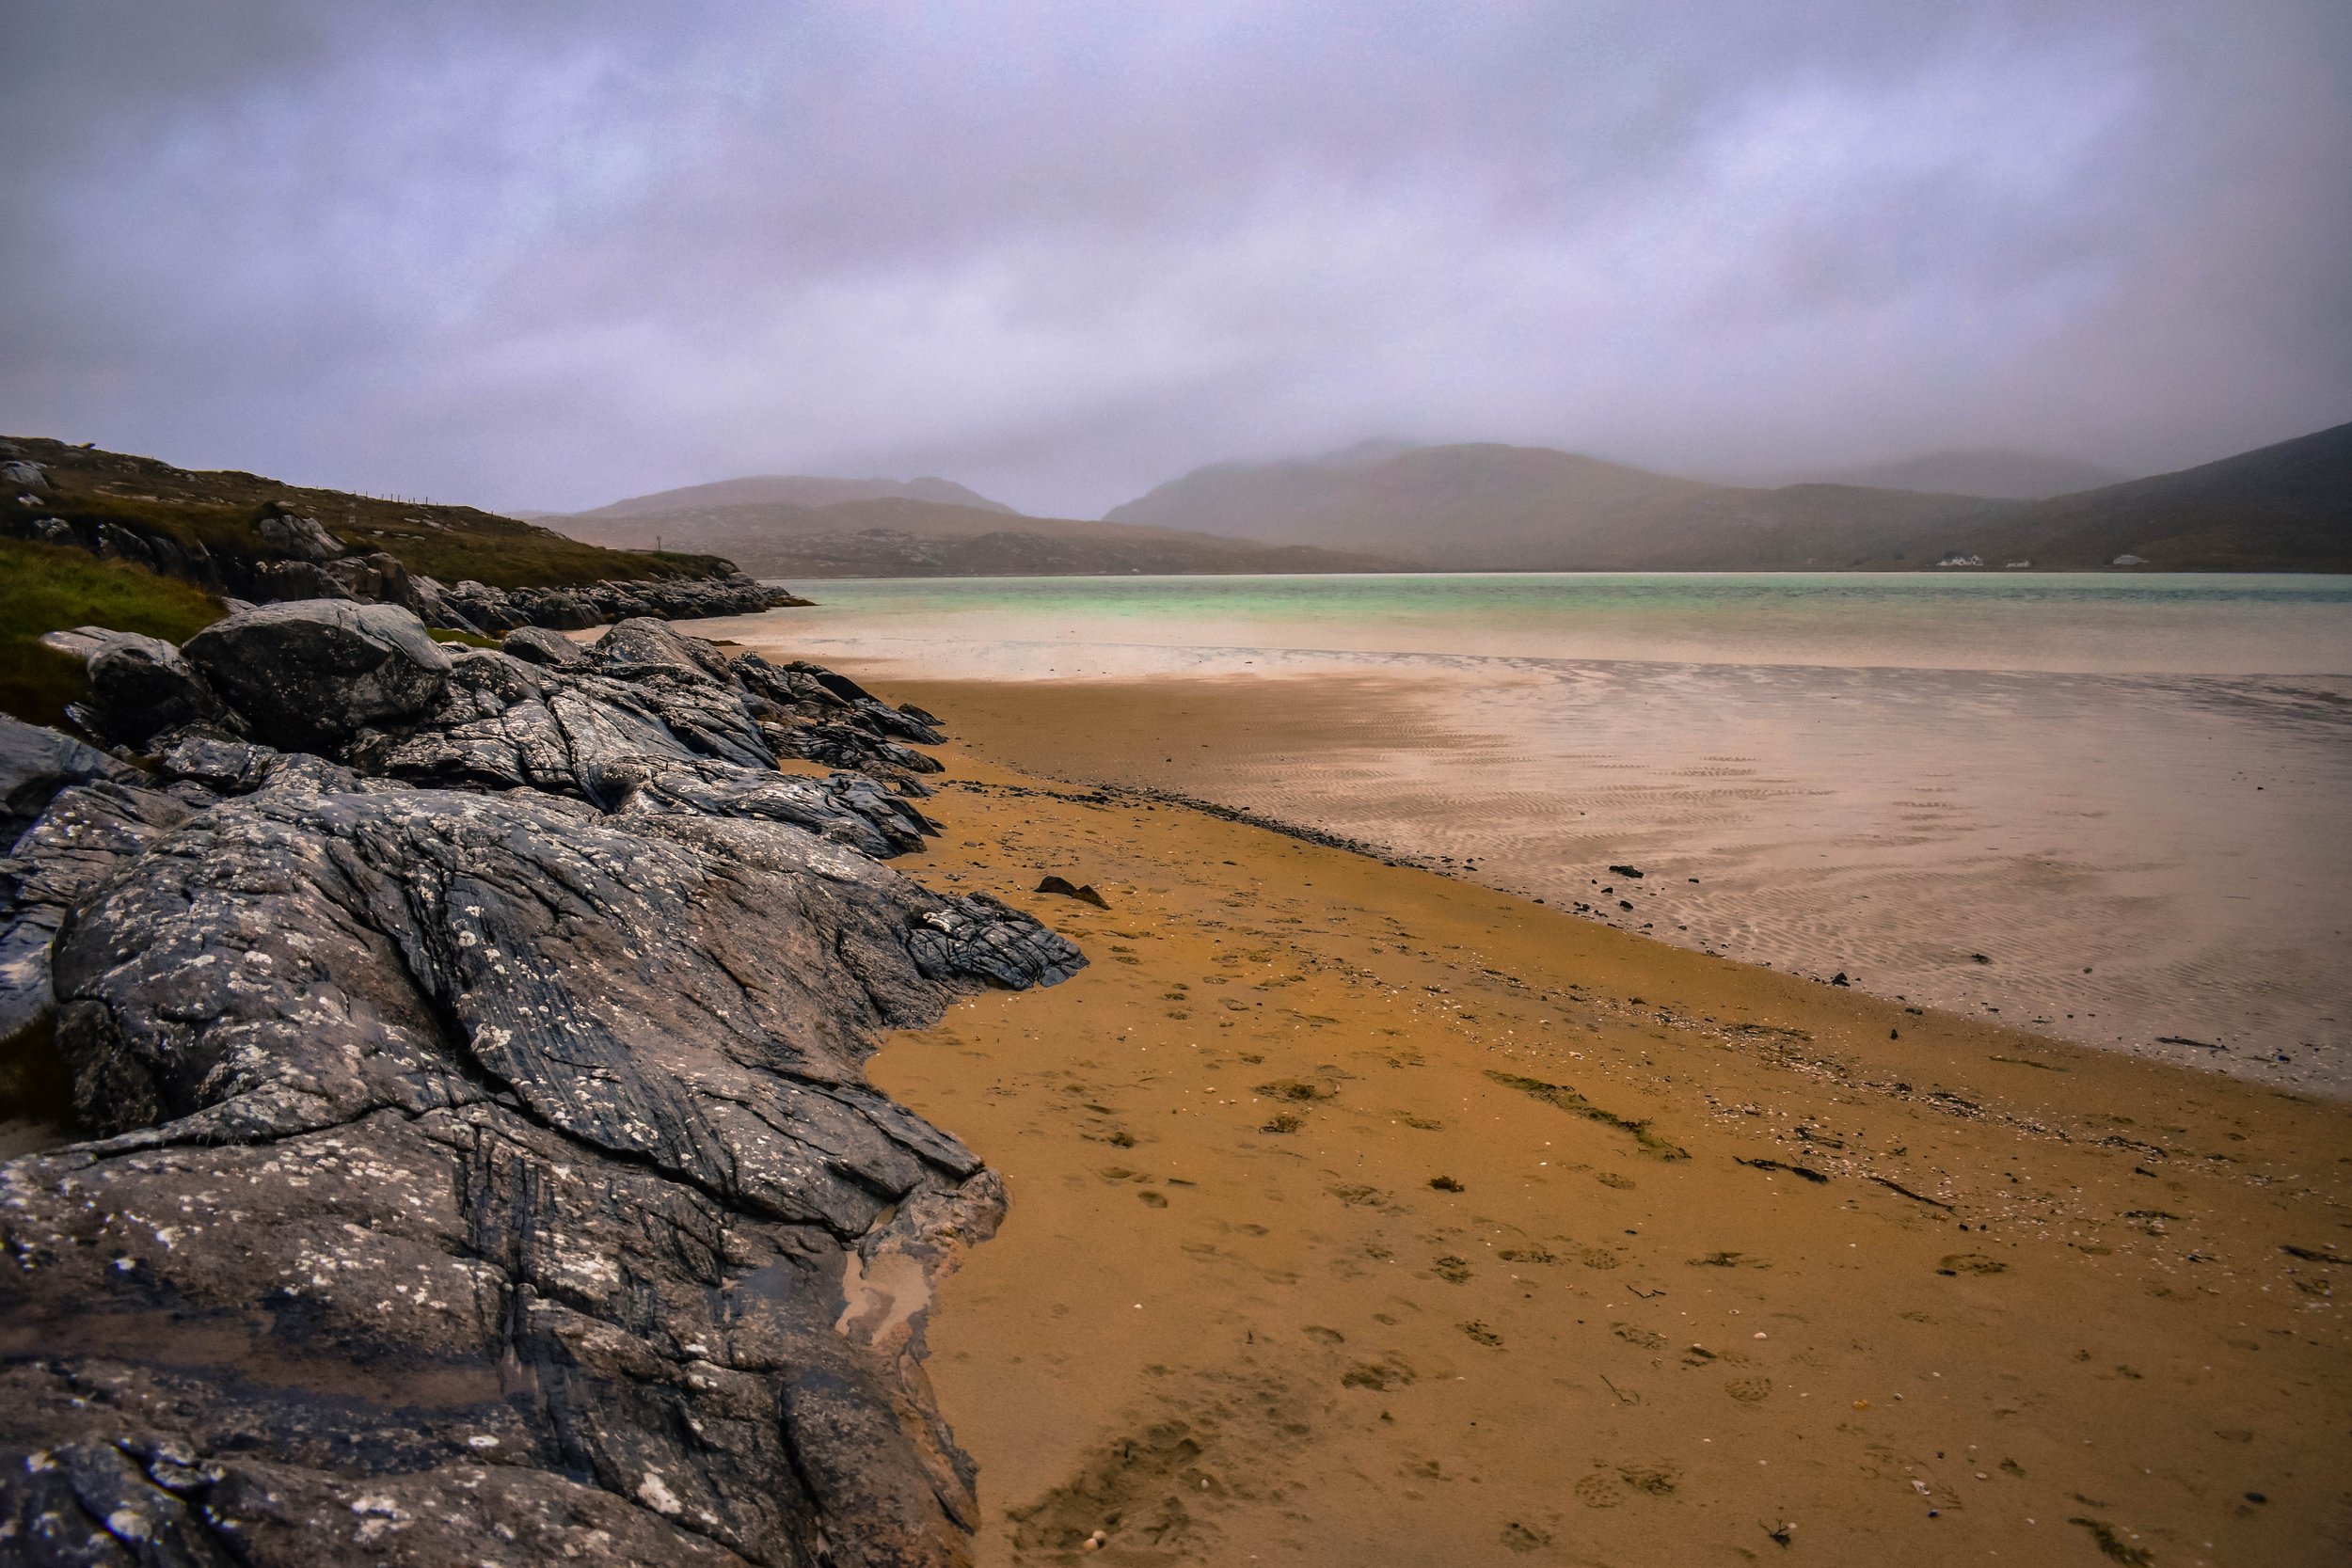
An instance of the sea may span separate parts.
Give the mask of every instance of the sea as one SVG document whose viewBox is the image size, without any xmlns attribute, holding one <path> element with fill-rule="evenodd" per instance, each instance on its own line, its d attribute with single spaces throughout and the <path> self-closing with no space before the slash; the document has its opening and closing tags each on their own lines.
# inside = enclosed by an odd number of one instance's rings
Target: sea
<svg viewBox="0 0 2352 1568">
<path fill-rule="evenodd" d="M 1351 746 L 1345 768 L 1319 766 L 1311 745 L 1189 756 L 1143 780 L 1330 832 L 1678 944 L 2125 1051 L 2343 1098 L 2352 1087 L 2352 579 L 2312 575 L 1958 574 L 1522 574 L 853 580 L 798 585 L 817 606 L 705 625 L 706 631 L 833 665 L 866 679 L 1122 682 L 1323 682 L 1391 709 L 1382 743 Z"/>
</svg>

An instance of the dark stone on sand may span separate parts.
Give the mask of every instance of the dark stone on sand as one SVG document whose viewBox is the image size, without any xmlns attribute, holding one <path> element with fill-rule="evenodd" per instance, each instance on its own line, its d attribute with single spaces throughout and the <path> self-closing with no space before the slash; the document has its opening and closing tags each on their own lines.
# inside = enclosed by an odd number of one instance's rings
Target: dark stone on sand
<svg viewBox="0 0 2352 1568">
<path fill-rule="evenodd" d="M 1642 870 L 1628 864 L 1613 864 L 1608 867 L 1613 874 L 1636 879 L 1642 879 L 1645 874 Z"/>
<path fill-rule="evenodd" d="M 1033 891 L 1041 894 L 1055 895 L 1078 900 L 1106 911 L 1109 907 L 1106 899 L 1093 886 L 1074 884 L 1057 875 L 1046 875 Z"/>
<path fill-rule="evenodd" d="M 1845 972 L 1839 971 L 1829 983 L 1834 986 L 1842 987 L 1851 987 L 1851 982 Z"/>
<path fill-rule="evenodd" d="M 747 685 L 713 646 L 647 624 L 580 664 L 439 650 L 407 611 L 342 600 L 248 610 L 191 641 L 186 662 L 230 707 L 172 738 L 151 776 L 56 733 L 0 719 L 0 764 L 14 854 L 0 863 L 0 999 L 32 1023 L 51 1014 L 87 1142 L 0 1164 L 0 1315 L 17 1346 L 0 1369 L 0 1561 L 291 1566 L 324 1561 L 947 1567 L 967 1560 L 973 1473 L 934 1408 L 898 1278 L 932 1279 L 997 1223 L 1002 1186 L 969 1149 L 869 1087 L 860 1067 L 883 1030 L 929 1024 L 962 991 L 1055 983 L 1086 961 L 1069 942 L 992 898 L 940 896 L 883 864 L 931 825 L 877 777 L 776 773 L 761 728 L 805 717 Z M 834 714 L 857 703 L 810 680 Z"/>
</svg>

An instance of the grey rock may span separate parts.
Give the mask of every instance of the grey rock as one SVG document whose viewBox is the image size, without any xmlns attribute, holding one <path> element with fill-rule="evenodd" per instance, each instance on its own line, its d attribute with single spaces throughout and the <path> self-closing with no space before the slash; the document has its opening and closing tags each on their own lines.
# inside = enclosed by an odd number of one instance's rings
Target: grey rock
<svg viewBox="0 0 2352 1568">
<path fill-rule="evenodd" d="M 652 621 L 616 626 L 601 652 L 560 665 L 431 644 L 405 610 L 331 601 L 248 610 L 191 641 L 187 658 L 265 737 L 326 745 L 324 757 L 185 724 L 161 737 L 162 786 L 56 732 L 0 726 L 0 773 L 27 826 L 0 867 L 0 1006 L 53 1020 L 88 1143 L 0 1166 L 0 1312 L 25 1353 L 0 1360 L 0 1560 L 286 1565 L 333 1561 L 937 1565 L 965 1563 L 974 1480 L 921 1376 L 921 1301 L 1003 1212 L 1002 1186 L 967 1148 L 868 1087 L 860 1066 L 882 1030 L 930 1023 L 959 991 L 1055 983 L 1086 961 L 1069 942 L 993 899 L 941 897 L 882 864 L 937 826 L 873 775 L 777 773 L 766 742 L 818 712 L 893 776 L 928 757 L 874 733 L 862 694 L 740 659 Z M 88 629 L 79 649 L 92 663 L 127 643 Z"/>
<path fill-rule="evenodd" d="M 71 632 L 50 633 L 42 643 L 83 658 L 88 686 L 87 696 L 70 710 L 77 725 L 110 742 L 138 748 L 162 732 L 192 724 L 235 727 L 237 721 L 198 672 L 187 663 L 177 647 L 163 639 L 87 626 Z"/>
<path fill-rule="evenodd" d="M 191 638 L 183 652 L 262 740 L 293 750 L 332 746 L 366 726 L 419 715 L 439 696 L 452 661 L 411 611 L 393 606 L 308 600 L 260 606 L 215 623 Z"/>
<path fill-rule="evenodd" d="M 13 460 L 0 464 L 0 485 L 23 492 L 39 492 L 50 488 L 50 483 L 42 467 L 30 461 Z"/>
<path fill-rule="evenodd" d="M 346 547 L 311 516 L 281 512 L 262 516 L 254 525 L 256 532 L 271 546 L 299 560 L 315 562 L 329 562 L 346 554 Z"/>
<path fill-rule="evenodd" d="M 855 723 L 835 721 L 811 724 L 768 733 L 775 753 L 826 766 L 891 776 L 900 771 L 922 774 L 942 771 L 938 761 L 907 746 L 879 737 Z"/>
<path fill-rule="evenodd" d="M 72 784 L 59 792 L 0 863 L 0 1040 L 11 1039 L 49 1020 L 54 1010 L 50 964 L 51 945 L 68 912 L 160 837 L 193 814 L 189 806 L 165 794 L 115 782 Z"/>
<path fill-rule="evenodd" d="M 352 600 L 354 596 L 340 577 L 316 562 L 296 559 L 278 559 L 254 562 L 248 570 L 249 584 L 264 604 L 322 599 Z"/>
<path fill-rule="evenodd" d="M 95 553 L 103 560 L 122 562 L 153 569 L 159 568 L 162 563 L 148 538 L 111 520 L 101 520 L 94 527 Z"/>
<path fill-rule="evenodd" d="M 6 714 L 0 714 L 0 847 L 12 845 L 38 818 L 60 791 L 73 784 L 101 781 L 134 782 L 140 778 L 138 770 L 55 729 L 29 724 Z"/>
<path fill-rule="evenodd" d="M 0 1510 L 98 1522 L 129 1508 L 161 1533 L 193 1521 L 235 1562 L 288 1562 L 397 1551 L 407 1560 L 515 1560 L 497 1526 L 588 1562 L 957 1563 L 972 1513 L 968 1465 L 952 1449 L 898 1326 L 881 1339 L 854 1322 L 865 1261 L 898 1250 L 933 1273 L 993 1226 L 1002 1193 L 968 1149 L 868 1089 L 857 1066 L 881 1028 L 929 1023 L 960 989 L 1055 980 L 1082 961 L 1067 942 L 1000 904 L 939 898 L 864 857 L 775 822 L 636 812 L 606 824 L 577 803 L 400 788 L 357 793 L 273 785 L 186 818 L 85 899 L 56 949 L 61 1033 L 85 1114 L 114 1139 L 0 1167 L 1 1313 L 42 1351 L 0 1368 Z"/>
<path fill-rule="evenodd" d="M 627 681 L 659 674 L 693 682 L 724 683 L 734 678 L 727 658 L 713 643 L 679 633 L 660 619 L 631 618 L 615 624 L 588 648 L 590 659 L 600 672 Z"/>
<path fill-rule="evenodd" d="M 589 656 L 578 643 L 551 630 L 536 626 L 524 626 L 510 632 L 501 641 L 501 650 L 512 657 L 532 663 L 561 669 L 580 667 L 589 663 Z"/>
<path fill-rule="evenodd" d="M 190 734 L 176 739 L 159 757 L 160 773 L 167 780 L 194 782 L 216 796 L 246 794 L 263 785 L 271 767 L 282 754 L 274 749 L 215 735 Z"/>
</svg>

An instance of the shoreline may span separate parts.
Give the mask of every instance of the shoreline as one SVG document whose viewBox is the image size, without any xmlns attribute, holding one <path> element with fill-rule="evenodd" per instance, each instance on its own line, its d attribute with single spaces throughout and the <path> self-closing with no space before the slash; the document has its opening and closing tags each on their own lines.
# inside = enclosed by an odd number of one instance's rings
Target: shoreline
<svg viewBox="0 0 2352 1568">
<path fill-rule="evenodd" d="M 2193 875 L 2154 849 L 2139 866 L 2080 859 L 2032 835 L 2057 827 L 1972 825 L 1971 808 L 1936 793 L 1933 779 L 1870 784 L 1850 834 L 1813 803 L 1786 817 L 1771 795 L 1796 790 L 1808 803 L 1830 784 L 1720 759 L 1570 758 L 1564 778 L 1528 760 L 1541 754 L 1481 716 L 1457 721 L 1446 688 L 1342 675 L 1079 680 L 1063 684 L 895 678 L 885 670 L 864 672 L 932 710 L 968 716 L 971 747 L 993 762 L 1051 777 L 1146 790 L 1269 827 L 1347 842 L 1388 863 L 1421 865 L 1696 951 L 1828 982 L 1838 973 L 1883 998 L 2022 1023 L 2037 1033 L 2343 1101 L 2352 1098 L 2339 1006 L 2319 976 L 2337 900 L 2307 871 L 2256 855 L 2223 860 L 2230 881 Z M 2288 934 L 2265 944 L 2235 910 L 2271 908 Z M 2108 816 L 2133 803 L 2091 796 L 2050 812 Z M 1602 863 L 1629 862 L 1648 878 L 1612 878 Z M 2309 813 L 2309 798 L 2249 794 Z M 2244 893 L 2265 893 L 2265 906 L 2233 901 Z"/>
<path fill-rule="evenodd" d="M 2168 1562 L 2328 1561 L 2347 1542 L 2344 1341 L 2334 1296 L 2352 1133 L 2341 1105 L 1709 957 L 1255 820 L 1248 812 L 1118 786 L 1068 786 L 993 761 L 1005 719 L 946 704 L 936 682 L 873 683 L 950 715 L 949 773 L 926 809 L 946 826 L 919 874 L 941 889 L 1004 895 L 1088 946 L 1096 966 L 1049 993 L 963 1003 L 937 1030 L 892 1037 L 868 1068 L 884 1092 L 969 1143 L 1008 1182 L 1010 1215 L 943 1289 L 925 1330 L 943 1414 L 979 1465 L 981 1563 L 1075 1560 L 1089 1531 L 1105 1529 L 1101 1560 L 1502 1561 L 1734 1561 L 1798 1541 L 1833 1560 L 2097 1560 L 2108 1544 Z M 1031 892 L 1048 872 L 1102 889 L 1107 911 Z"/>
</svg>

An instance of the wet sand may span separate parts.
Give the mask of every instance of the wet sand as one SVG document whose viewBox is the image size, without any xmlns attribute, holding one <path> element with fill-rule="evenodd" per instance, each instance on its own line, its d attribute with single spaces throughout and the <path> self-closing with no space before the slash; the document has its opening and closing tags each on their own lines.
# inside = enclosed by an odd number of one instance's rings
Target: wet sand
<svg viewBox="0 0 2352 1568">
<path fill-rule="evenodd" d="M 1094 966 L 1047 993 L 976 999 L 935 1030 L 898 1037 L 870 1066 L 884 1090 L 964 1138 L 1006 1177 L 1013 1206 L 999 1235 L 970 1253 L 924 1323 L 944 1410 L 979 1466 L 981 1561 L 1144 1563 L 2343 1562 L 2352 1547 L 2352 1393 L 2337 1292 L 2352 1244 L 2352 1131 L 2343 1105 L 2065 1042 L 1673 947 L 1487 889 L 1168 805 L 1011 772 L 1007 758 L 1053 758 L 1076 778 L 1089 712 L 1055 686 L 889 686 L 953 721 L 948 779 L 927 807 L 946 831 L 914 873 L 936 885 L 1004 895 L 1084 942 Z M 1212 740 L 1173 709 L 1152 716 L 1165 757 Z M 1101 889 L 1109 911 L 1028 891 L 1049 871 Z M 1357 717 L 1336 712 L 1329 739 L 1342 757 Z"/>
</svg>

